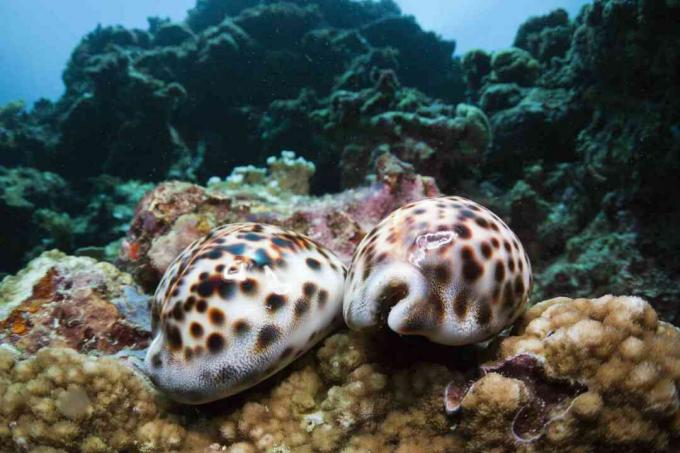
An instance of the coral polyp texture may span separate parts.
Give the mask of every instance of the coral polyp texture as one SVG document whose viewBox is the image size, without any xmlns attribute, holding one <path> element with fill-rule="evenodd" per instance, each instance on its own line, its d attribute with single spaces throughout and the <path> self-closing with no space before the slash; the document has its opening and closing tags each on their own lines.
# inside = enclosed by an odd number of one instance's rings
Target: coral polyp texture
<svg viewBox="0 0 680 453">
<path fill-rule="evenodd" d="M 680 329 L 658 320 L 656 312 L 644 299 L 627 296 L 605 296 L 595 299 L 572 299 L 561 297 L 542 302 L 530 308 L 518 323 L 517 334 L 504 340 L 500 347 L 500 359 L 495 363 L 483 366 L 487 373 L 465 393 L 460 387 L 447 390 L 447 394 L 460 402 L 460 432 L 469 439 L 468 448 L 472 451 L 488 451 L 494 448 L 505 451 L 678 451 L 680 431 L 680 399 L 677 392 L 680 381 Z"/>
<path fill-rule="evenodd" d="M 343 307 L 344 318 L 351 329 L 363 330 L 387 323 L 390 329 L 402 335 L 422 335 L 435 342 L 450 345 L 462 345 L 485 340 L 510 325 L 525 308 L 532 285 L 531 267 L 529 259 L 517 237 L 499 217 L 479 204 L 461 197 L 453 196 L 427 199 L 409 204 L 393 212 L 376 226 L 357 247 L 346 283 Z"/>
<path fill-rule="evenodd" d="M 152 304 L 153 328 L 156 334 L 147 353 L 145 364 L 151 380 L 163 391 L 176 400 L 189 403 L 204 403 L 232 395 L 256 384 L 284 367 L 326 336 L 340 321 L 345 268 L 332 252 L 303 235 L 271 225 L 251 223 L 225 225 L 214 230 L 185 249 L 169 267 L 159 285 Z"/>
</svg>

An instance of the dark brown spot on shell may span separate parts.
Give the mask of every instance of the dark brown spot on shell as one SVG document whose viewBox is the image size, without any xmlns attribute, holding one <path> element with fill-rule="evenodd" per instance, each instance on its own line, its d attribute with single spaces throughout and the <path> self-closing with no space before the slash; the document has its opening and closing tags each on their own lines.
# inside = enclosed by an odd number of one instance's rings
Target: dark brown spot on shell
<svg viewBox="0 0 680 453">
<path fill-rule="evenodd" d="M 315 270 L 319 270 L 321 266 L 321 263 L 317 260 L 313 258 L 307 258 L 306 261 L 307 266 L 311 269 Z"/>
<path fill-rule="evenodd" d="M 248 295 L 250 295 L 254 294 L 257 290 L 257 284 L 256 280 L 249 278 L 240 282 L 240 288 L 242 292 Z"/>
<path fill-rule="evenodd" d="M 193 355 L 193 351 L 190 347 L 186 346 L 184 352 L 184 357 L 186 361 L 192 360 L 191 359 Z"/>
<path fill-rule="evenodd" d="M 473 282 L 480 278 L 483 273 L 484 269 L 482 265 L 478 263 L 475 257 L 474 252 L 471 247 L 467 246 L 461 250 L 461 256 L 463 260 L 463 264 L 462 273 L 465 280 L 469 282 Z"/>
<path fill-rule="evenodd" d="M 523 295 L 525 287 L 522 279 L 520 275 L 518 275 L 515 279 L 514 287 L 515 293 L 516 296 L 520 296 Z"/>
<path fill-rule="evenodd" d="M 426 277 L 430 282 L 436 286 L 444 286 L 448 284 L 452 276 L 452 271 L 448 264 L 444 262 L 436 264 L 427 264 L 422 266 L 421 271 Z"/>
<path fill-rule="evenodd" d="M 265 300 L 265 305 L 268 310 L 275 312 L 285 305 L 286 301 L 286 297 L 280 294 L 272 293 L 267 296 Z"/>
<path fill-rule="evenodd" d="M 306 282 L 303 286 L 303 292 L 306 297 L 310 297 L 314 295 L 317 289 L 317 287 L 314 283 L 310 282 Z"/>
<path fill-rule="evenodd" d="M 486 242 L 485 242 L 483 243 L 482 243 L 480 248 L 481 252 L 485 259 L 487 259 L 491 258 L 492 254 L 492 249 L 490 245 Z"/>
<path fill-rule="evenodd" d="M 208 314 L 210 321 L 214 324 L 219 326 L 223 325 L 225 320 L 225 316 L 223 312 L 218 308 L 214 307 L 209 309 Z"/>
<path fill-rule="evenodd" d="M 470 228 L 469 228 L 465 225 L 461 224 L 457 224 L 453 226 L 453 230 L 457 235 L 459 238 L 464 239 L 468 239 L 472 236 Z"/>
<path fill-rule="evenodd" d="M 228 280 L 224 279 L 220 276 L 212 276 L 198 284 L 197 293 L 202 297 L 209 297 L 215 293 L 218 293 L 221 298 L 227 299 L 233 296 L 235 288 L 235 284 L 233 280 Z"/>
<path fill-rule="evenodd" d="M 477 310 L 476 317 L 477 315 L 477 321 L 480 326 L 486 326 L 491 322 L 492 313 L 488 303 L 480 301 L 478 305 Z"/>
<path fill-rule="evenodd" d="M 152 355 L 151 359 L 151 363 L 154 368 L 159 368 L 162 366 L 162 362 L 161 358 L 160 353 L 156 353 Z"/>
<path fill-rule="evenodd" d="M 203 334 L 203 328 L 201 324 L 197 322 L 192 322 L 190 326 L 190 330 L 191 334 L 194 338 L 200 338 Z"/>
<path fill-rule="evenodd" d="M 262 327 L 258 333 L 256 346 L 258 350 L 262 350 L 268 347 L 279 339 L 281 335 L 281 331 L 276 325 L 269 324 Z"/>
<path fill-rule="evenodd" d="M 177 326 L 171 325 L 166 326 L 166 336 L 167 342 L 171 350 L 176 351 L 181 349 L 183 343 L 181 334 Z"/>
<path fill-rule="evenodd" d="M 300 318 L 305 313 L 309 310 L 310 303 L 308 299 L 302 298 L 301 298 L 296 301 L 294 308 L 294 313 L 296 318 Z"/>
<path fill-rule="evenodd" d="M 238 335 L 243 335 L 250 331 L 250 324 L 245 320 L 241 319 L 234 322 L 233 327 L 234 332 Z"/>
<path fill-rule="evenodd" d="M 514 304 L 514 300 L 513 293 L 510 282 L 507 280 L 503 286 L 502 294 L 502 298 L 501 302 L 504 309 L 509 310 L 513 308 Z"/>
<path fill-rule="evenodd" d="M 491 239 L 492 246 L 496 249 L 498 249 L 500 247 L 500 243 L 498 239 L 494 237 L 494 238 Z"/>
<path fill-rule="evenodd" d="M 184 308 L 185 312 L 190 312 L 193 308 L 196 302 L 196 300 L 194 296 L 189 296 L 186 300 L 184 304 Z"/>
<path fill-rule="evenodd" d="M 208 350 L 212 353 L 217 353 L 221 351 L 224 347 L 226 342 L 223 336 L 218 333 L 213 333 L 208 336 L 206 344 Z"/>
<path fill-rule="evenodd" d="M 481 217 L 477 217 L 475 220 L 475 223 L 479 226 L 486 229 L 487 228 L 489 227 L 489 224 L 487 220 Z"/>
<path fill-rule="evenodd" d="M 179 322 L 183 320 L 184 319 L 184 315 L 183 304 L 180 302 L 176 302 L 173 307 L 172 314 L 173 318 L 177 321 Z"/>
<path fill-rule="evenodd" d="M 320 308 L 324 307 L 328 299 L 328 291 L 324 289 L 320 289 L 318 293 L 318 303 Z"/>
<path fill-rule="evenodd" d="M 469 299 L 470 295 L 468 290 L 462 287 L 456 295 L 453 306 L 455 314 L 457 315 L 459 319 L 463 319 L 466 315 L 468 310 L 469 304 Z"/>
<path fill-rule="evenodd" d="M 500 283 L 505 277 L 505 268 L 504 264 L 502 260 L 497 260 L 496 262 L 494 274 L 495 276 L 495 280 Z"/>
<path fill-rule="evenodd" d="M 205 300 L 201 299 L 196 304 L 196 310 L 200 313 L 204 313 L 207 309 L 207 303 Z"/>
</svg>

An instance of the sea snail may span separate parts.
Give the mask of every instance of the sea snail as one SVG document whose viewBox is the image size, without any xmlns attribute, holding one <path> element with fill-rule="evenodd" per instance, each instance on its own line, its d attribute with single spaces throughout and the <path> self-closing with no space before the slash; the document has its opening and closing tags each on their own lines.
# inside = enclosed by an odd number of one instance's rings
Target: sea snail
<svg viewBox="0 0 680 453">
<path fill-rule="evenodd" d="M 152 301 L 153 332 L 155 336 L 146 354 L 145 367 L 152 382 L 172 398 L 181 402 L 196 404 L 217 400 L 240 392 L 262 381 L 287 365 L 327 335 L 340 320 L 345 267 L 332 252 L 303 235 L 274 226 L 252 223 L 229 224 L 216 229 L 184 250 L 168 268 L 159 285 Z"/>
<path fill-rule="evenodd" d="M 434 342 L 449 345 L 461 345 L 479 342 L 494 336 L 514 321 L 525 308 L 532 286 L 531 266 L 528 257 L 516 236 L 498 216 L 475 202 L 460 197 L 453 196 L 427 199 L 407 205 L 393 212 L 381 222 L 361 241 L 354 254 L 345 287 L 343 306 L 344 319 L 351 329 L 358 330 L 387 326 L 398 334 L 423 336 Z"/>
</svg>

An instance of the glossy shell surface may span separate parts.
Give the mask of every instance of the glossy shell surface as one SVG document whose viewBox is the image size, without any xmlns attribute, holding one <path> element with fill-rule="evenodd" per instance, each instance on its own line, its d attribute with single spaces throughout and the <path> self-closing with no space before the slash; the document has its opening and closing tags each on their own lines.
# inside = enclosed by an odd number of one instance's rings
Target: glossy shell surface
<svg viewBox="0 0 680 453">
<path fill-rule="evenodd" d="M 397 209 L 376 226 L 360 243 L 354 255 L 346 283 L 343 307 L 344 318 L 349 327 L 357 330 L 388 327 L 399 334 L 424 336 L 434 342 L 450 345 L 470 344 L 490 338 L 512 323 L 526 307 L 532 285 L 531 264 L 518 238 L 498 216 L 479 204 L 461 197 L 452 196 L 427 199 Z"/>
<path fill-rule="evenodd" d="M 154 338 L 147 353 L 145 364 L 149 376 L 156 386 L 178 401 L 196 404 L 220 399 L 237 393 L 260 382 L 284 367 L 319 341 L 341 321 L 341 306 L 345 268 L 332 252 L 306 236 L 271 225 L 243 223 L 223 226 L 189 246 L 168 268 L 157 289 L 152 305 Z"/>
</svg>

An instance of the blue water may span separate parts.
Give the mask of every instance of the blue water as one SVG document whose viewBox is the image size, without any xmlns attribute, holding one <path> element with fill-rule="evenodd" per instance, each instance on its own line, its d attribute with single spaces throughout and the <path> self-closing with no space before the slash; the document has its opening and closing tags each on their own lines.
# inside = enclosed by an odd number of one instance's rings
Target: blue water
<svg viewBox="0 0 680 453">
<path fill-rule="evenodd" d="M 167 17 L 176 22 L 184 19 L 187 10 L 195 5 L 195 0 L 1 0 L 0 5 L 0 72 L 0 105 L 20 98 L 30 105 L 39 98 L 55 99 L 63 93 L 61 73 L 72 50 L 83 36 L 99 24 L 106 25 L 120 24 L 128 28 L 146 28 L 149 16 Z M 446 38 L 456 40 L 458 55 L 475 48 L 496 50 L 510 46 L 519 25 L 529 16 L 544 14 L 558 7 L 563 8 L 573 17 L 588 0 L 396 0 L 404 13 L 414 15 L 423 28 L 437 32 Z"/>
</svg>

